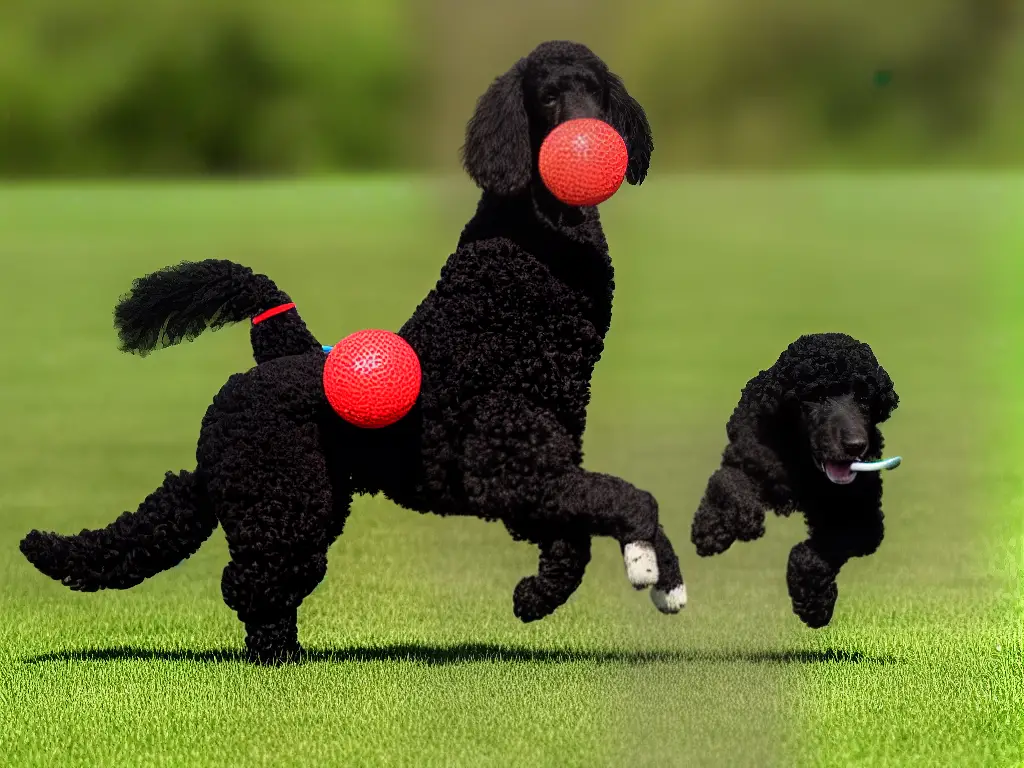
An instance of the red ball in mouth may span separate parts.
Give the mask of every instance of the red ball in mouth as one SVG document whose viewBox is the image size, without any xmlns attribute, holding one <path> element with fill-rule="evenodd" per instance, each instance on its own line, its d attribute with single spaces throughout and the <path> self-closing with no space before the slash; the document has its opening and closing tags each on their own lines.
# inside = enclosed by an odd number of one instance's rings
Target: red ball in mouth
<svg viewBox="0 0 1024 768">
<path fill-rule="evenodd" d="M 620 187 L 624 180 L 628 163 L 628 152 L 624 139 L 613 127 L 601 120 L 590 118 L 579 118 L 560 124 L 546 137 L 540 148 L 538 163 L 541 179 L 554 196 L 563 203 L 574 206 L 595 206 L 609 199 Z"/>
</svg>

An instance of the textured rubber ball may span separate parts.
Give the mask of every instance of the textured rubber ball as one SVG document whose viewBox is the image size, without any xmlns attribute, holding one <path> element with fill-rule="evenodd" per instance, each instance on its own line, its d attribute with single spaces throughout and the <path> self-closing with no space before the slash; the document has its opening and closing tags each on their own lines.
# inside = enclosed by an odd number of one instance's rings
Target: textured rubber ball
<svg viewBox="0 0 1024 768">
<path fill-rule="evenodd" d="M 385 330 L 368 329 L 356 332 L 339 341 L 327 354 L 323 374 L 323 386 L 328 401 L 337 414 L 355 426 L 369 429 L 385 427 L 395 423 L 409 413 L 419 395 L 422 375 L 419 359 L 412 347 L 401 336 Z"/>
<path fill-rule="evenodd" d="M 595 206 L 607 200 L 619 189 L 624 179 L 628 163 L 628 152 L 624 139 L 613 127 L 601 120 L 590 118 L 580 118 L 560 124 L 543 140 L 538 157 L 539 171 L 543 182 L 555 197 L 564 203 L 574 206 Z"/>
</svg>

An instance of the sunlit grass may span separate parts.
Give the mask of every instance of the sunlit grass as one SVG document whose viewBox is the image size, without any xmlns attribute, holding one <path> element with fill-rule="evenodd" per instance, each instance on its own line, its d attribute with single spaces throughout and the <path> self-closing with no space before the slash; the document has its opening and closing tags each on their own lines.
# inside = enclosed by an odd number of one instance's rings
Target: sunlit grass
<svg viewBox="0 0 1024 768">
<path fill-rule="evenodd" d="M 17 541 L 32 526 L 66 532 L 104 524 L 151 492 L 166 469 L 191 468 L 201 414 L 228 374 L 251 364 L 246 330 L 231 328 L 141 361 L 118 354 L 110 319 L 113 303 L 135 276 L 180 259 L 233 258 L 270 274 L 295 300 L 324 344 L 361 327 L 398 328 L 429 288 L 475 202 L 469 185 L 396 179 L 309 184 L 53 187 L 0 190 L 0 282 L 7 287 L 0 371 L 0 756 L 11 765 L 282 765 L 551 766 L 1016 764 L 1020 759 L 1021 653 L 1018 594 L 1021 449 L 995 451 L 986 428 L 1010 396 L 989 364 L 1011 319 L 990 309 L 1011 255 L 1007 238 L 992 236 L 1009 182 L 976 177 L 708 178 L 657 182 L 624 191 L 604 207 L 618 282 L 613 327 L 597 375 L 586 443 L 588 467 L 621 475 L 655 493 L 687 578 L 692 603 L 680 617 L 663 617 L 625 581 L 616 545 L 599 540 L 585 583 L 567 606 L 543 622 L 523 626 L 511 614 L 511 589 L 536 567 L 536 549 L 512 542 L 498 525 L 414 515 L 378 499 L 358 499 L 345 534 L 331 550 L 328 576 L 299 613 L 308 663 L 279 669 L 256 669 L 240 661 L 242 627 L 220 599 L 219 577 L 228 555 L 220 532 L 190 561 L 126 593 L 74 594 L 34 572 L 17 551 Z M 698 561 L 688 541 L 690 518 L 724 444 L 724 424 L 743 384 L 802 332 L 841 329 L 872 343 L 904 401 L 886 429 L 887 443 L 906 463 L 886 478 L 887 538 L 876 556 L 851 563 L 840 577 L 840 601 L 830 628 L 808 631 L 791 613 L 783 579 L 787 551 L 802 535 L 800 520 L 771 520 L 765 540 Z"/>
</svg>

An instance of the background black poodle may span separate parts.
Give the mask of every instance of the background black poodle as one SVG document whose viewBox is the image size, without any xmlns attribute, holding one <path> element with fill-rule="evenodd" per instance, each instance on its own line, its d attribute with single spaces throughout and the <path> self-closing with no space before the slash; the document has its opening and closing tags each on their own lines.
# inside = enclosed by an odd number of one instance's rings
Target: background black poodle
<svg viewBox="0 0 1024 768">
<path fill-rule="evenodd" d="M 835 577 L 850 557 L 870 555 L 883 539 L 882 484 L 880 473 L 851 473 L 852 461 L 880 459 L 884 443 L 878 425 L 887 420 L 899 403 L 892 381 L 869 347 L 845 334 L 829 333 L 801 336 L 783 352 L 774 365 L 747 382 L 726 429 L 729 442 L 720 467 L 711 477 L 693 521 L 691 537 L 701 557 L 725 552 L 735 540 L 752 541 L 764 535 L 767 508 L 785 516 L 797 510 L 805 514 L 810 536 L 791 550 L 786 578 L 795 613 L 810 627 L 819 628 L 829 624 L 838 594 Z"/>
<path fill-rule="evenodd" d="M 224 599 L 245 624 L 247 649 L 255 661 L 279 661 L 297 654 L 297 608 L 325 576 L 327 549 L 342 531 L 354 493 L 382 493 L 400 505 L 422 512 L 501 520 L 515 538 L 536 543 L 540 550 L 539 572 L 519 582 L 514 592 L 514 613 L 523 621 L 539 620 L 564 603 L 579 586 L 590 557 L 592 536 L 613 536 L 622 547 L 629 579 L 636 588 L 650 587 L 658 609 L 673 614 L 685 605 L 685 589 L 676 556 L 660 524 L 655 498 L 620 478 L 582 470 L 582 443 L 591 377 L 612 318 L 613 272 L 597 209 L 565 207 L 540 184 L 535 164 L 541 140 L 555 125 L 575 117 L 602 117 L 622 134 L 629 148 L 628 182 L 639 185 L 647 173 L 653 143 L 644 111 L 598 57 L 582 45 L 554 41 L 540 46 L 489 87 L 467 127 L 464 166 L 483 191 L 478 208 L 433 289 L 400 331 L 422 361 L 423 385 L 417 405 L 407 417 L 389 428 L 362 431 L 342 421 L 327 404 L 321 381 L 325 355 L 293 307 L 251 325 L 255 369 L 229 377 L 202 420 L 195 472 L 168 473 L 161 489 L 106 528 L 69 537 L 32 531 L 20 549 L 39 570 L 76 590 L 130 587 L 190 556 L 220 523 L 232 555 L 221 580 Z M 229 261 L 180 264 L 137 280 L 114 312 L 124 350 L 142 354 L 291 303 L 270 279 Z"/>
</svg>

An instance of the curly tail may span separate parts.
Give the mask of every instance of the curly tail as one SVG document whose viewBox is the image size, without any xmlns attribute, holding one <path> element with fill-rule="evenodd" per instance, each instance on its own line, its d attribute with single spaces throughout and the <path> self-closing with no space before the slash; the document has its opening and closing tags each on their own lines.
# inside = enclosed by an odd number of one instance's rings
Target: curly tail
<svg viewBox="0 0 1024 768">
<path fill-rule="evenodd" d="M 145 499 L 136 512 L 126 512 L 105 528 L 83 531 L 76 535 L 66 536 L 33 530 L 20 542 L 20 550 L 39 571 L 76 591 L 92 592 L 102 589 L 127 589 L 158 573 L 175 566 L 195 553 L 218 525 L 212 511 L 204 502 L 194 473 L 183 471 L 178 474 L 167 472 L 162 485 Z"/>
<path fill-rule="evenodd" d="M 193 340 L 207 330 L 216 330 L 228 325 L 258 318 L 262 313 L 290 305 L 290 298 L 267 276 L 254 273 L 250 268 L 230 261 L 210 259 L 198 262 L 183 262 L 134 280 L 130 292 L 121 298 L 114 311 L 114 324 L 117 329 L 122 351 L 144 357 L 158 349 Z M 258 363 L 279 357 L 321 350 L 321 346 L 293 308 L 253 325 L 251 334 L 254 357 Z"/>
</svg>

